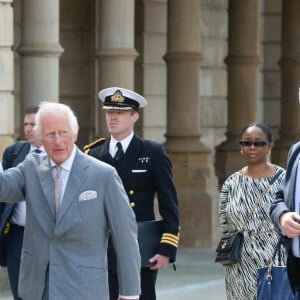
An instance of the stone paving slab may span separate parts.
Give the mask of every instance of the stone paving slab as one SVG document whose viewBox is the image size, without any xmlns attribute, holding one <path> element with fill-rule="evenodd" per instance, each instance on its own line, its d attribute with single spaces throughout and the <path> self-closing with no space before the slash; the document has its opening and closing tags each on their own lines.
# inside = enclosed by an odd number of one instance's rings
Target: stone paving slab
<svg viewBox="0 0 300 300">
<path fill-rule="evenodd" d="M 183 249 L 178 250 L 176 266 L 177 271 L 173 271 L 171 266 L 159 272 L 157 283 L 157 300 L 182 300 L 187 299 L 208 300 L 226 300 L 224 280 L 224 271 L 223 266 L 214 263 L 215 254 L 212 250 L 192 249 Z"/>
</svg>

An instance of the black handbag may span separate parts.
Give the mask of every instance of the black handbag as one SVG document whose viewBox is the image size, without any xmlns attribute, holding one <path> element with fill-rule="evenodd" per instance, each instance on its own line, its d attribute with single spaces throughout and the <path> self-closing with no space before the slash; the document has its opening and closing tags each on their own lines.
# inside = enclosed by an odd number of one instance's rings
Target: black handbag
<svg viewBox="0 0 300 300">
<path fill-rule="evenodd" d="M 277 244 L 273 255 L 268 266 L 263 267 L 258 269 L 257 286 L 257 300 L 288 300 L 299 299 L 294 294 L 291 287 L 288 276 L 286 266 L 282 265 L 281 261 L 281 257 L 280 246 L 282 243 L 282 238 L 280 238 Z M 276 254 L 278 257 L 278 265 L 275 265 L 275 260 Z"/>
<path fill-rule="evenodd" d="M 219 243 L 216 252 L 217 250 L 217 255 L 215 261 L 216 262 L 221 263 L 224 265 L 226 265 L 235 263 L 239 260 L 244 237 L 242 232 L 238 232 L 232 233 L 222 237 Z"/>
<path fill-rule="evenodd" d="M 270 182 L 270 184 L 258 198 L 255 202 L 244 223 L 240 231 L 228 233 L 222 237 L 216 249 L 217 254 L 215 260 L 216 263 L 220 263 L 226 265 L 237 263 L 239 261 L 244 238 L 243 235 L 243 231 L 245 226 L 250 219 L 259 202 L 264 195 L 269 191 L 271 186 L 282 172 L 280 169 L 274 176 Z"/>
</svg>

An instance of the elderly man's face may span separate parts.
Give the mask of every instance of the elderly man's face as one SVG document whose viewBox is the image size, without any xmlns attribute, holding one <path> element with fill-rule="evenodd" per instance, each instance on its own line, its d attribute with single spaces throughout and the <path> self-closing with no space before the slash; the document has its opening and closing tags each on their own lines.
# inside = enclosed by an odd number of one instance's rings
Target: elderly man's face
<svg viewBox="0 0 300 300">
<path fill-rule="evenodd" d="M 70 155 L 73 149 L 74 145 L 77 139 L 77 134 L 72 133 L 67 115 L 65 113 L 58 111 L 54 112 L 48 112 L 41 115 L 41 138 L 44 148 L 48 155 L 55 163 L 59 165 L 63 163 Z"/>
</svg>

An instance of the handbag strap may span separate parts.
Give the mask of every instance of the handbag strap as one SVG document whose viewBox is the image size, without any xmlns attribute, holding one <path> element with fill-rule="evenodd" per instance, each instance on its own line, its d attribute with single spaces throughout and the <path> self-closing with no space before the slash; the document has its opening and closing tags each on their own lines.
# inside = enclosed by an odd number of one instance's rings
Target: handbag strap
<svg viewBox="0 0 300 300">
<path fill-rule="evenodd" d="M 276 180 L 283 171 L 281 168 L 273 177 L 270 181 L 269 185 L 257 199 L 253 205 L 252 209 L 251 210 L 246 218 L 240 231 L 242 232 L 244 229 L 246 224 L 247 224 L 251 217 L 254 211 L 258 205 L 260 201 L 263 197 L 263 196 L 267 194 L 271 187 L 271 186 Z"/>
<path fill-rule="evenodd" d="M 282 263 L 282 259 L 281 255 L 280 246 L 283 245 L 284 241 L 284 238 L 281 234 L 276 245 L 274 249 L 274 250 L 271 261 L 271 262 L 275 263 L 276 253 L 278 257 L 278 264 L 281 265 Z"/>
</svg>

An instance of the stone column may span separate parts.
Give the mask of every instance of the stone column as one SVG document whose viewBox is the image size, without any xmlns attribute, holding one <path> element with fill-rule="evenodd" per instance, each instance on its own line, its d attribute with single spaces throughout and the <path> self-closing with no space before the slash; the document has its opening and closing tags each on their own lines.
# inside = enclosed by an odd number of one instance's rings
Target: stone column
<svg viewBox="0 0 300 300">
<path fill-rule="evenodd" d="M 134 63 L 137 56 L 137 53 L 134 47 L 134 15 L 135 11 L 134 0 L 97 0 L 96 19 L 98 23 L 96 29 L 96 51 L 98 70 L 96 77 L 96 95 L 102 89 L 111 86 L 120 86 L 134 90 Z M 100 114 L 96 118 L 96 128 L 98 128 L 97 124 L 100 124 L 100 128 L 96 135 L 107 135 L 104 115 L 100 109 Z M 95 106 L 97 111 L 102 107 L 97 97 Z"/>
<path fill-rule="evenodd" d="M 14 126 L 14 98 L 13 94 L 14 86 L 14 57 L 12 49 L 13 45 L 13 14 L 12 1 L 7 0 L 3 1 L 0 0 L 0 72 L 0 105 L 1 109 L 0 128 L 0 161 L 1 161 L 3 150 L 13 142 Z M 9 286 L 6 268 L 0 268 L 0 294 L 4 296 L 9 293 Z"/>
<path fill-rule="evenodd" d="M 181 244 L 189 246 L 210 247 L 215 243 L 214 231 L 217 224 L 217 192 L 216 188 L 217 184 L 211 159 L 212 151 L 200 141 L 200 89 L 201 34 L 201 0 L 173 0 L 168 2 L 168 32 L 167 51 L 165 58 L 167 65 L 167 118 L 166 149 L 171 158 L 180 205 L 181 223 Z"/>
<path fill-rule="evenodd" d="M 7 0 L 3 1 L 0 0 L 0 70 L 0 105 L 1 109 L 0 128 L 0 153 L 2 153 L 5 147 L 13 142 L 14 126 L 14 97 L 13 93 L 14 87 L 14 55 L 12 50 L 14 37 L 13 36 L 13 14 L 12 1 Z"/>
<path fill-rule="evenodd" d="M 44 1 L 36 0 L 27 0 L 22 2 L 22 32 L 21 43 L 18 50 L 21 56 L 21 100 L 23 108 L 23 112 L 26 107 L 35 105 L 45 100 L 55 102 L 59 101 L 59 58 L 63 50 L 59 43 L 59 0 Z"/>
<path fill-rule="evenodd" d="M 242 128 L 249 123 L 257 120 L 259 92 L 259 66 L 261 61 L 260 54 L 260 26 L 259 28 L 260 13 L 259 0 L 246 1 L 234 0 L 229 0 L 229 53 L 226 62 L 228 66 L 228 123 L 227 140 L 217 148 L 216 155 L 216 164 L 217 174 L 221 184 L 232 173 L 238 169 L 245 163 L 242 159 L 240 153 L 240 148 L 238 141 Z"/>
<path fill-rule="evenodd" d="M 281 72 L 281 126 L 279 132 L 280 137 L 272 151 L 272 160 L 280 165 L 285 166 L 286 164 L 288 150 L 292 144 L 299 140 L 300 134 L 300 124 L 299 120 L 300 114 L 300 108 L 298 96 L 298 92 L 300 87 L 300 46 L 299 42 L 300 36 L 300 21 L 299 17 L 300 5 L 300 1 L 295 0 L 283 1 L 282 2 L 282 47 L 280 64 Z"/>
</svg>

